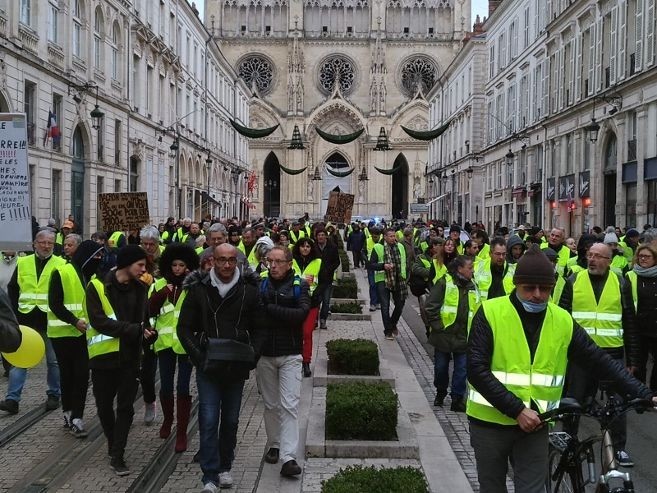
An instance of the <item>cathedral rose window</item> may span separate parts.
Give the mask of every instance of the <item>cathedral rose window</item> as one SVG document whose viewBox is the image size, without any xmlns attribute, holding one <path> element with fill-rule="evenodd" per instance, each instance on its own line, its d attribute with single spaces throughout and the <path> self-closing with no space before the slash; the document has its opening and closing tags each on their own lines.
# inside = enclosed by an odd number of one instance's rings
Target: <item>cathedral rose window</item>
<svg viewBox="0 0 657 493">
<path fill-rule="evenodd" d="M 346 95 L 350 93 L 354 88 L 356 77 L 353 62 L 346 58 L 341 56 L 331 56 L 323 61 L 320 65 L 319 70 L 319 84 L 324 93 L 329 93 L 333 90 L 335 80 L 338 79 L 341 92 Z"/>
<path fill-rule="evenodd" d="M 250 88 L 254 83 L 260 94 L 266 94 L 271 90 L 273 79 L 273 72 L 272 63 L 264 57 L 255 55 L 250 55 L 242 60 L 239 64 L 238 71 L 239 75 Z"/>
<path fill-rule="evenodd" d="M 423 93 L 427 94 L 433 86 L 436 80 L 436 69 L 432 61 L 424 57 L 413 57 L 405 62 L 401 68 L 401 87 L 404 93 L 410 97 L 414 96 L 420 83 Z"/>
</svg>

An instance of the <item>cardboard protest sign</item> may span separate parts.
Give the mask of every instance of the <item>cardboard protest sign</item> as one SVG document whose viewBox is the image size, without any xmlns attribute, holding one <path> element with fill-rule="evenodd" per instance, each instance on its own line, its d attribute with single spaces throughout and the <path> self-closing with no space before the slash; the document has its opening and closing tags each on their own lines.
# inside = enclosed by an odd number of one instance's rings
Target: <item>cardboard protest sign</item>
<svg viewBox="0 0 657 493">
<path fill-rule="evenodd" d="M 331 191 L 329 195 L 326 213 L 324 217 L 325 221 L 340 224 L 348 224 L 351 220 L 354 199 L 354 195 L 340 192 Z"/>
<path fill-rule="evenodd" d="M 111 233 L 115 231 L 127 231 L 135 229 L 139 229 L 146 225 L 150 224 L 148 201 L 146 192 L 127 192 L 123 193 L 104 193 L 98 195 L 98 205 L 102 230 Z"/>
<path fill-rule="evenodd" d="M 32 243 L 32 226 L 30 204 L 30 186 L 28 160 L 27 135 L 27 120 L 25 114 L 11 113 L 0 113 L 0 232 L 0 250 L 15 251 L 30 250 Z"/>
</svg>

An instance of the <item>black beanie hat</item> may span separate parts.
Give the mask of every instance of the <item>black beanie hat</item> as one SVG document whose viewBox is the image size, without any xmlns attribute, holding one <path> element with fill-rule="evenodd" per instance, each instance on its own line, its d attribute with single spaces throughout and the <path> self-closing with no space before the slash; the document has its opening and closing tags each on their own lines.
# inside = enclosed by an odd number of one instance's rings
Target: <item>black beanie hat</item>
<svg viewBox="0 0 657 493">
<path fill-rule="evenodd" d="M 134 263 L 147 258 L 147 254 L 139 245 L 129 244 L 120 249 L 117 255 L 117 269 L 122 269 L 131 265 Z"/>
<path fill-rule="evenodd" d="M 556 281 L 555 276 L 554 266 L 549 260 L 545 254 L 541 251 L 537 245 L 534 245 L 528 249 L 518 261 L 513 280 L 515 285 L 522 284 L 554 285 Z"/>
</svg>

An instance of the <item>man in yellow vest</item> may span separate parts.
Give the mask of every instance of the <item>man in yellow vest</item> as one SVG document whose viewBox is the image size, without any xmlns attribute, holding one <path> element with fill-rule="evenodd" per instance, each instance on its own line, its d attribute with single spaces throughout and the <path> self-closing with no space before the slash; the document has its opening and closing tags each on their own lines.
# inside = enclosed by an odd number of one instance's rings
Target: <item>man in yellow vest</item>
<svg viewBox="0 0 657 493">
<path fill-rule="evenodd" d="M 124 460 L 124 456 L 128 435 L 134 417 L 134 403 L 139 383 L 140 362 L 142 343 L 152 343 L 158 335 L 150 327 L 147 310 L 147 287 L 138 279 L 146 270 L 146 253 L 139 245 L 127 245 L 119 251 L 117 258 L 117 268 L 109 272 L 103 280 L 93 279 L 86 288 L 85 308 L 88 316 L 87 341 L 93 388 L 97 411 L 108 445 L 108 452 L 111 458 L 110 466 L 118 476 L 128 475 L 130 471 Z"/>
<path fill-rule="evenodd" d="M 558 259 L 557 263 L 559 272 L 562 275 L 566 275 L 566 268 L 572 253 L 571 251 L 565 243 L 565 233 L 563 229 L 559 228 L 553 228 L 550 232 L 549 237 L 547 242 L 541 244 L 541 249 L 552 248 L 557 253 Z"/>
<path fill-rule="evenodd" d="M 252 228 L 248 227 L 243 230 L 242 234 L 242 238 L 237 248 L 246 256 L 248 265 L 251 265 L 253 269 L 258 265 L 258 261 L 256 257 L 255 246 L 256 240 L 255 234 Z"/>
<path fill-rule="evenodd" d="M 369 307 L 370 313 L 380 308 L 379 300 L 375 280 L 375 274 L 370 265 L 370 258 L 375 245 L 381 243 L 381 230 L 373 225 L 370 229 L 365 228 L 369 235 L 366 237 L 364 249 L 365 266 L 367 270 L 369 289 L 370 309 Z"/>
<path fill-rule="evenodd" d="M 409 272 L 409 266 L 407 261 L 405 248 L 397 242 L 395 229 L 389 228 L 384 231 L 384 244 L 375 244 L 370 259 L 370 265 L 373 271 L 379 299 L 381 306 L 381 310 L 385 339 L 394 341 L 394 336 L 398 334 L 397 325 L 401 316 L 407 295 L 407 272 Z M 395 307 L 390 315 L 390 301 L 392 297 Z"/>
<path fill-rule="evenodd" d="M 596 345 L 582 327 L 566 311 L 548 301 L 555 280 L 553 266 L 537 247 L 531 247 L 520 260 L 514 275 L 516 290 L 507 296 L 485 301 L 474 317 L 468 339 L 467 372 L 469 386 L 467 408 L 471 441 L 475 454 L 481 493 L 505 491 L 509 459 L 513 460 L 515 491 L 526 493 L 544 493 L 548 462 L 548 427 L 543 426 L 538 414 L 557 407 L 561 398 L 566 368 L 570 360 L 586 367 L 606 379 L 613 380 L 616 386 L 632 397 L 651 398 L 652 392 L 629 374 L 622 363 L 613 359 Z"/>
<path fill-rule="evenodd" d="M 34 254 L 18 258 L 17 266 L 7 287 L 8 294 L 19 323 L 37 330 L 44 340 L 46 349 L 47 371 L 47 391 L 46 410 L 50 411 L 58 408 L 60 399 L 60 373 L 55 353 L 50 340 L 46 335 L 48 306 L 48 290 L 51 273 L 59 266 L 66 263 L 61 257 L 53 255 L 53 251 L 55 243 L 55 232 L 50 229 L 43 229 L 37 233 L 33 244 Z M 5 400 L 0 403 L 0 410 L 13 414 L 17 414 L 19 410 L 19 403 L 27 375 L 27 369 L 13 367 L 9 373 L 9 381 Z"/>
<path fill-rule="evenodd" d="M 91 240 L 85 240 L 80 244 L 69 263 L 59 266 L 52 274 L 48 294 L 49 311 L 47 333 L 56 354 L 60 370 L 62 408 L 65 428 L 76 438 L 85 438 L 88 434 L 83 422 L 83 416 L 87 395 L 89 375 L 87 343 L 85 335 L 88 326 L 83 306 L 86 285 L 95 275 L 100 264 L 103 250 L 103 246 Z"/>
<path fill-rule="evenodd" d="M 301 225 L 299 221 L 292 221 L 292 229 L 289 231 L 290 235 L 289 234 L 290 240 L 290 244 L 293 245 L 301 238 L 306 236 L 305 230 L 301 229 Z"/>
<path fill-rule="evenodd" d="M 513 288 L 513 274 L 517 264 L 510 264 L 506 261 L 507 251 L 506 242 L 503 237 L 496 237 L 491 240 L 489 253 L 490 255 L 488 259 L 482 259 L 475 263 L 474 281 L 479 290 L 482 300 L 491 299 L 509 294 Z"/>
<path fill-rule="evenodd" d="M 625 365 L 632 373 L 637 366 L 639 358 L 639 345 L 634 322 L 634 305 L 630 295 L 623 294 L 626 281 L 621 275 L 611 271 L 612 251 L 608 244 L 594 243 L 589 249 L 587 256 L 588 268 L 572 275 L 568 280 L 572 285 L 572 318 L 584 328 L 598 346 L 613 358 Z M 591 372 L 577 365 L 570 365 L 567 383 L 567 396 L 576 398 L 579 402 L 585 402 L 587 398 L 594 396 L 599 386 L 599 378 L 596 372 Z M 621 466 L 630 467 L 634 464 L 626 450 L 626 435 L 627 425 L 625 416 L 621 416 L 612 423 L 610 429 L 617 460 Z M 565 430 L 573 434 L 577 434 L 577 420 L 571 420 Z"/>
</svg>

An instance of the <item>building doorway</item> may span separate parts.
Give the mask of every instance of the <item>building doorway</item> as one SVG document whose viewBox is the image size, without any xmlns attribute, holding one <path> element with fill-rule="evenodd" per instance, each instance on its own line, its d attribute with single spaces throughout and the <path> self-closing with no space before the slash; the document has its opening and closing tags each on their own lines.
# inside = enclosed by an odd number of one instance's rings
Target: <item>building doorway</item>
<svg viewBox="0 0 657 493">
<path fill-rule="evenodd" d="M 604 222 L 603 227 L 611 225 L 616 225 L 616 205 L 617 189 L 616 185 L 617 179 L 617 140 L 615 134 L 610 134 L 605 150 L 604 173 L 603 191 L 604 195 L 603 205 L 604 203 Z"/>
<path fill-rule="evenodd" d="M 399 154 L 394 163 L 393 169 L 398 168 L 396 172 L 392 174 L 392 195 L 391 199 L 392 209 L 392 217 L 403 219 L 407 218 L 409 210 L 408 201 L 408 164 L 406 159 L 403 154 Z"/>
<path fill-rule="evenodd" d="M 323 217 L 327 210 L 328 200 L 331 191 L 335 191 L 345 193 L 351 193 L 352 187 L 352 175 L 341 177 L 337 177 L 330 173 L 329 170 L 337 172 L 346 172 L 349 168 L 349 163 L 342 154 L 335 152 L 328 157 L 325 163 L 326 164 L 322 178 L 322 199 L 321 203 L 320 216 Z"/>
<path fill-rule="evenodd" d="M 73 134 L 72 145 L 71 187 L 71 213 L 74 219 L 78 234 L 83 234 L 84 214 L 84 195 L 85 155 L 84 142 L 81 127 L 77 126 Z"/>
<path fill-rule="evenodd" d="M 264 178 L 263 183 L 264 189 L 263 212 L 266 217 L 279 217 L 281 212 L 280 203 L 281 177 L 279 160 L 272 151 L 265 160 L 263 172 Z"/>
</svg>

